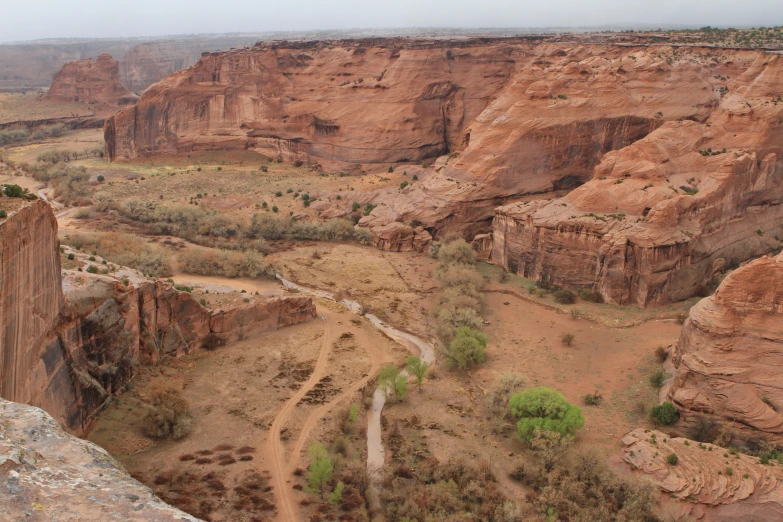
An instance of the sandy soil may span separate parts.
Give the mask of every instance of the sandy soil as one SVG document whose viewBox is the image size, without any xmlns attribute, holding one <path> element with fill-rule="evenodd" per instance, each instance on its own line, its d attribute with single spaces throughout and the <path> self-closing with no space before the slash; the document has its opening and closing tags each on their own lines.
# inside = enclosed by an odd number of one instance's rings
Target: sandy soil
<svg viewBox="0 0 783 522">
<path fill-rule="evenodd" d="M 29 120 L 91 115 L 95 109 L 88 105 L 77 103 L 52 101 L 41 99 L 42 93 L 37 91 L 31 91 L 26 93 L 0 93 L 0 123 L 24 120 Z"/>
</svg>

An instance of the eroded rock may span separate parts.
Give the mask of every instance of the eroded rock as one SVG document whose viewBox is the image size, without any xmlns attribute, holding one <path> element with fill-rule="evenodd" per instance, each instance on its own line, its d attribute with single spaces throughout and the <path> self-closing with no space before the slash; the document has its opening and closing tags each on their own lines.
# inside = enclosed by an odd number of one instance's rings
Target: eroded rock
<svg viewBox="0 0 783 522">
<path fill-rule="evenodd" d="M 65 101 L 88 103 L 104 103 L 116 106 L 126 105 L 134 103 L 137 98 L 120 82 L 119 63 L 108 54 L 103 54 L 94 60 L 90 58 L 67 63 L 52 77 L 52 84 L 46 96 L 47 98 Z"/>
<path fill-rule="evenodd" d="M 779 445 L 783 443 L 783 408 L 783 391 L 780 386 L 783 369 L 783 253 L 774 258 L 765 257 L 755 260 L 729 274 L 713 295 L 700 301 L 691 308 L 673 355 L 675 373 L 668 396 L 679 410 L 686 426 L 698 422 L 701 416 L 716 420 L 736 435 L 750 439 L 764 439 Z"/>
<path fill-rule="evenodd" d="M 151 490 L 131 477 L 105 450 L 94 444 L 64 432 L 53 417 L 40 408 L 8 401 L 0 397 L 0 519 L 37 522 L 56 520 L 64 522 L 116 520 L 165 522 L 180 521 L 196 522 L 200 520 L 162 502 Z"/>
</svg>

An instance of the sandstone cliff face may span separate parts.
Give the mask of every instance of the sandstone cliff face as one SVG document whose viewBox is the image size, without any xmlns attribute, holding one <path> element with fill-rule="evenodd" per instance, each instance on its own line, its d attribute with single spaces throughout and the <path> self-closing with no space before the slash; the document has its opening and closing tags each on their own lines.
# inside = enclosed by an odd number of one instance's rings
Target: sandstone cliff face
<svg viewBox="0 0 783 522">
<path fill-rule="evenodd" d="M 669 120 L 706 121 L 718 105 L 727 80 L 745 73 L 763 53 L 660 46 L 638 47 L 552 43 L 513 38 L 460 40 L 357 40 L 326 42 L 261 44 L 252 49 L 205 55 L 193 68 L 171 75 L 147 90 L 137 106 L 123 110 L 106 124 L 107 156 L 115 160 L 204 149 L 255 150 L 266 155 L 348 171 L 386 167 L 390 164 L 430 163 L 442 156 L 430 173 L 405 190 L 378 195 L 383 204 L 361 222 L 370 229 L 394 222 L 420 222 L 428 231 L 461 230 L 468 236 L 488 230 L 495 206 L 532 195 L 561 195 L 588 180 L 605 153 L 633 144 Z"/>
<path fill-rule="evenodd" d="M 62 431 L 53 417 L 39 408 L 0 399 L 0 519 L 7 520 L 52 521 L 73 522 L 89 520 L 116 520 L 166 522 L 180 521 L 197 522 L 197 519 L 164 503 L 153 494 L 151 490 L 134 479 L 104 450 L 93 443 L 79 439 Z"/>
<path fill-rule="evenodd" d="M 676 498 L 710 507 L 705 520 L 727 522 L 737 520 L 780 520 L 783 515 L 783 475 L 777 467 L 761 465 L 758 458 L 741 454 L 724 457 L 726 449 L 710 444 L 698 444 L 683 438 L 673 438 L 661 432 L 637 429 L 623 437 L 623 459 L 634 468 L 648 474 L 651 481 L 665 492 Z M 678 456 L 678 463 L 674 466 L 667 463 L 667 456 L 673 453 Z M 731 474 L 727 474 L 727 468 L 731 468 Z"/>
<path fill-rule="evenodd" d="M 50 99 L 88 103 L 105 103 L 111 105 L 126 105 L 134 102 L 137 98 L 120 82 L 119 69 L 119 63 L 108 54 L 103 54 L 94 60 L 90 58 L 67 63 L 52 77 L 52 84 L 46 96 Z"/>
<path fill-rule="evenodd" d="M 59 315 L 64 306 L 56 220 L 47 203 L 39 200 L 17 211 L 0 224 L 0 396 L 22 402 L 32 402 L 37 395 L 37 391 L 28 378 L 38 362 L 38 355 L 49 333 L 60 321 Z"/>
<path fill-rule="evenodd" d="M 176 291 L 170 284 L 140 278 L 127 287 L 113 277 L 70 271 L 61 279 L 59 243 L 56 220 L 48 204 L 38 200 L 13 214 L 0 225 L 0 368 L 0 397 L 42 407 L 73 433 L 81 433 L 88 427 L 95 412 L 133 376 L 139 364 L 157 364 L 164 356 L 178 356 L 206 345 L 214 347 L 261 332 L 310 320 L 317 314 L 310 297 L 283 294 L 248 297 L 247 303 L 223 310 L 206 310 L 188 293 Z"/>
<path fill-rule="evenodd" d="M 778 249 L 783 225 L 783 163 L 783 105 L 778 100 L 779 86 L 783 80 L 783 61 L 780 56 L 759 55 L 727 84 L 728 93 L 723 95 L 719 106 L 704 123 L 691 121 L 669 122 L 632 145 L 605 155 L 591 181 L 558 200 L 515 203 L 498 208 L 493 223 L 491 260 L 512 271 L 536 279 L 546 278 L 558 284 L 597 291 L 609 302 L 645 306 L 684 299 L 705 290 L 716 270 Z"/>
<path fill-rule="evenodd" d="M 779 446 L 783 440 L 783 391 L 780 386 L 780 378 L 783 371 L 783 253 L 774 258 L 762 257 L 734 271 L 727 276 L 714 295 L 702 300 L 691 309 L 673 356 L 675 371 L 668 397 L 680 409 L 683 424 L 692 424 L 702 417 L 717 420 L 743 438 L 765 438 Z"/>
</svg>

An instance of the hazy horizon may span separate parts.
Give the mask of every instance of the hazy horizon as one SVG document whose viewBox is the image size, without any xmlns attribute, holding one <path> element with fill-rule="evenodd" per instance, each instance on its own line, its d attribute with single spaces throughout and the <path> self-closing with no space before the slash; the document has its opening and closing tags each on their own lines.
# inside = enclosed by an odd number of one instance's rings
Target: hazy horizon
<svg viewBox="0 0 783 522">
<path fill-rule="evenodd" d="M 486 0 L 482 3 L 465 0 L 431 0 L 427 2 L 404 0 L 390 2 L 347 0 L 290 0 L 284 3 L 260 0 L 252 4 L 239 0 L 224 0 L 218 3 L 198 4 L 181 0 L 147 0 L 107 2 L 94 0 L 82 0 L 77 4 L 46 0 L 31 0 L 6 6 L 0 21 L 0 43 L 19 42 L 44 39 L 87 38 L 124 38 L 206 34 L 411 29 L 508 29 L 631 27 L 750 27 L 783 25 L 783 3 L 778 0 L 747 0 L 737 10 L 737 3 L 728 0 L 692 1 L 686 5 L 680 0 L 595 0 L 589 3 L 577 0 L 551 0 L 545 3 L 508 0 Z"/>
</svg>

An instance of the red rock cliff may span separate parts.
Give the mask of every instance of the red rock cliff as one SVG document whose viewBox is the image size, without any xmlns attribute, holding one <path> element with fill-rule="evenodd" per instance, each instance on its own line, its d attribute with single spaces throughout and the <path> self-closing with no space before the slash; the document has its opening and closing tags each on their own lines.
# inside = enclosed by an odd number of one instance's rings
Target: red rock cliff
<svg viewBox="0 0 783 522">
<path fill-rule="evenodd" d="M 82 433 L 98 409 L 132 377 L 139 364 L 157 364 L 164 356 L 177 356 L 209 344 L 213 347 L 265 331 L 310 320 L 317 314 L 311 298 L 297 295 L 248 296 L 249 302 L 224 310 L 210 311 L 201 306 L 190 294 L 177 291 L 170 284 L 147 280 L 127 287 L 110 277 L 70 271 L 65 279 L 66 297 L 63 292 L 57 224 L 49 204 L 37 201 L 10 215 L 0 227 L 0 397 L 41 407 L 73 433 Z"/>
<path fill-rule="evenodd" d="M 620 150 L 607 153 L 595 170 L 593 179 L 561 199 L 513 203 L 497 208 L 493 226 L 491 260 L 514 272 L 536 279 L 546 278 L 558 284 L 600 292 L 607 301 L 620 304 L 654 305 L 687 298 L 707 290 L 716 271 L 778 249 L 783 235 L 783 123 L 783 104 L 778 97 L 783 78 L 783 61 L 779 55 L 741 55 L 755 57 L 751 63 L 733 62 L 739 69 L 718 93 L 721 101 L 704 123 L 688 121 L 666 123 L 648 136 Z"/>
<path fill-rule="evenodd" d="M 103 54 L 94 60 L 90 58 L 67 63 L 52 77 L 52 84 L 46 96 L 50 99 L 88 103 L 105 103 L 111 105 L 126 105 L 135 101 L 136 97 L 120 82 L 119 63 L 107 54 Z"/>
<path fill-rule="evenodd" d="M 685 323 L 673 357 L 675 373 L 668 396 L 678 408 L 685 423 L 692 425 L 701 417 L 717 420 L 738 435 L 755 439 L 764 438 L 779 446 L 783 441 L 783 393 L 780 385 L 783 368 L 783 253 L 774 258 L 762 257 L 730 273 L 713 295 L 702 300 L 693 307 Z"/>
</svg>

